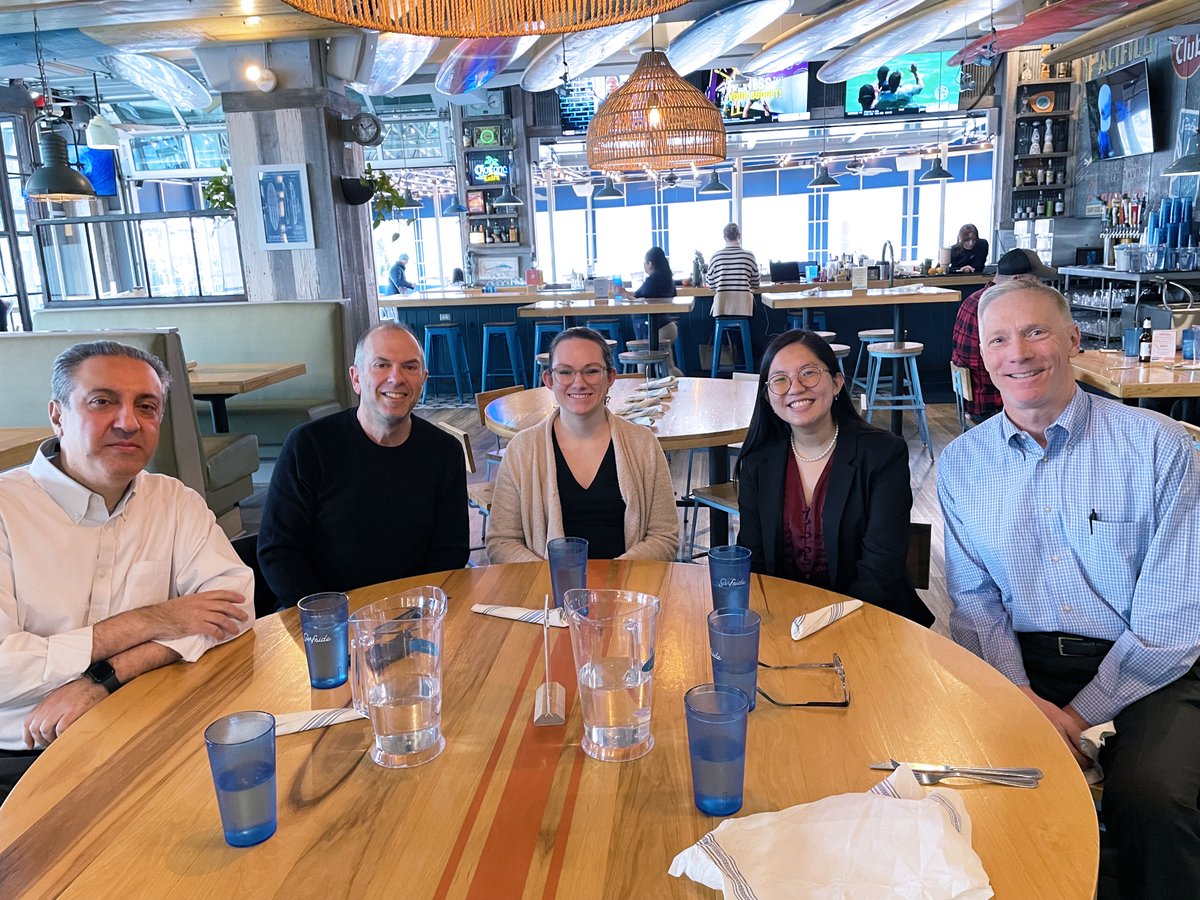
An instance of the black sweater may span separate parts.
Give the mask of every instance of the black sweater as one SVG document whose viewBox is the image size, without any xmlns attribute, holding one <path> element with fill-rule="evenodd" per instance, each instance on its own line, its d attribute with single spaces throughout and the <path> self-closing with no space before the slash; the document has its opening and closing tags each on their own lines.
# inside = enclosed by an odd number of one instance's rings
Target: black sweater
<svg viewBox="0 0 1200 900">
<path fill-rule="evenodd" d="M 354 408 L 296 427 L 285 441 L 268 490 L 258 542 L 258 555 L 262 573 L 283 608 L 316 591 L 343 591 L 380 582 L 464 566 L 469 556 L 469 532 L 465 468 L 461 447 L 453 437 L 414 415 L 409 438 L 398 447 L 382 447 L 369 439 L 358 423 Z"/>
</svg>

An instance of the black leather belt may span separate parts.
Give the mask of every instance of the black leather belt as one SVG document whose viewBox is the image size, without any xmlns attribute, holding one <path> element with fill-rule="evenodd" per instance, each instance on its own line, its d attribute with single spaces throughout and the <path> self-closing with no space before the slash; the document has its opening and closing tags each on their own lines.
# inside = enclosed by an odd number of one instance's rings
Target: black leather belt
<svg viewBox="0 0 1200 900">
<path fill-rule="evenodd" d="M 1113 641 L 1086 637 L 1058 632 L 1022 632 L 1017 635 L 1019 641 L 1024 648 L 1037 650 L 1043 652 L 1052 652 L 1063 657 L 1079 657 L 1092 658 L 1105 656 L 1113 646 Z"/>
</svg>

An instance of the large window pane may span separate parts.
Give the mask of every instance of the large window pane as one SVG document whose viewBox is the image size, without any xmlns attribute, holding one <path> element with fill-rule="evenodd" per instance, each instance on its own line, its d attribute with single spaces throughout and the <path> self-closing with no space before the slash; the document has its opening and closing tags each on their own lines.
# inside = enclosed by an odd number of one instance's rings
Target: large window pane
<svg viewBox="0 0 1200 900">
<path fill-rule="evenodd" d="M 621 276 L 627 280 L 636 273 L 638 281 L 644 276 L 643 261 L 646 252 L 651 245 L 651 207 L 647 206 L 606 208 L 596 209 L 596 240 L 597 246 L 596 275 Z"/>
<path fill-rule="evenodd" d="M 718 250 L 724 246 L 722 231 L 731 220 L 731 205 L 728 199 L 714 200 L 696 200 L 670 204 L 667 209 L 669 232 L 669 243 L 668 256 L 673 272 L 678 276 L 690 275 L 695 252 L 700 251 L 706 261 Z M 768 230 L 771 226 L 766 222 L 752 228 L 747 221 L 747 229 L 755 232 Z"/>
<path fill-rule="evenodd" d="M 802 261 L 809 258 L 807 219 L 808 196 L 800 195 L 744 198 L 743 203 L 744 233 L 744 246 L 754 254 L 762 269 L 772 260 L 781 261 Z M 712 251 L 705 251 L 706 259 Z"/>
<path fill-rule="evenodd" d="M 186 151 L 184 135 L 161 135 L 163 136 L 135 138 L 129 142 L 135 170 L 160 171 L 192 168 Z"/>
<path fill-rule="evenodd" d="M 885 241 L 891 240 L 895 246 L 899 244 L 904 192 L 901 186 L 856 190 L 835 190 L 829 192 L 829 250 L 833 257 L 848 253 L 856 257 L 864 254 L 871 262 L 877 259 Z"/>
<path fill-rule="evenodd" d="M 587 268 L 586 209 L 558 209 L 554 214 L 554 265 L 557 281 L 569 281 L 572 272 L 585 275 Z M 551 265 L 549 219 L 549 211 L 539 211 L 534 215 L 535 235 L 539 264 L 549 274 Z"/>
</svg>

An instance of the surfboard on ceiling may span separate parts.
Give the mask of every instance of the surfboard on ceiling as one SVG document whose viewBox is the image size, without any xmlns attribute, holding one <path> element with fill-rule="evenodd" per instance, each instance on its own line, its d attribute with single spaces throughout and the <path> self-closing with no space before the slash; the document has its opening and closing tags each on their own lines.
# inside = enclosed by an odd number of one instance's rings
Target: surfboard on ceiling
<svg viewBox="0 0 1200 900">
<path fill-rule="evenodd" d="M 1053 35 L 1107 17 L 1128 12 L 1153 2 L 1153 0 L 1060 0 L 1052 5 L 1027 14 L 1023 24 L 978 38 L 953 56 L 948 62 L 950 66 L 966 64 L 1026 45 L 1036 44 Z"/>
<path fill-rule="evenodd" d="M 956 31 L 960 31 L 990 14 L 994 0 L 944 0 L 934 6 L 923 8 L 868 35 L 852 46 L 838 52 L 818 69 L 817 78 L 824 83 L 842 82 L 906 53 L 910 53 Z"/>
<path fill-rule="evenodd" d="M 452 96 L 470 93 L 486 84 L 537 42 L 539 36 L 471 38 L 462 40 L 450 51 L 435 77 L 435 87 L 444 94 Z"/>
<path fill-rule="evenodd" d="M 684 76 L 700 68 L 708 62 L 725 54 L 778 19 L 792 6 L 792 0 L 744 0 L 721 8 L 689 26 L 672 41 L 667 50 L 668 59 L 678 74 Z"/>
<path fill-rule="evenodd" d="M 404 84 L 424 63 L 440 40 L 435 37 L 384 32 L 379 34 L 370 78 L 367 89 L 370 94 L 376 96 L 387 96 Z"/>
<path fill-rule="evenodd" d="M 841 43 L 884 25 L 921 3 L 925 0 L 851 0 L 815 17 L 810 18 L 763 45 L 761 50 L 740 67 L 740 71 L 749 75 L 775 75 L 798 63 L 811 60 L 818 54 Z"/>
<path fill-rule="evenodd" d="M 648 17 L 586 31 L 573 32 L 558 36 L 535 55 L 526 68 L 520 87 L 529 92 L 539 92 L 553 89 L 561 85 L 564 71 L 564 53 L 566 60 L 566 71 L 572 79 L 582 75 L 618 50 L 630 44 L 650 29 L 652 19 Z"/>
<path fill-rule="evenodd" d="M 1113 45 L 1144 35 L 1153 34 L 1167 29 L 1200 21 L 1200 4 L 1195 0 L 1160 0 L 1152 5 L 1129 12 L 1116 19 L 1096 27 L 1084 34 L 1055 48 L 1044 58 L 1048 64 L 1069 61 L 1105 49 Z"/>
<path fill-rule="evenodd" d="M 209 109 L 214 99 L 206 87 L 186 70 L 174 63 L 157 56 L 135 53 L 117 53 L 99 59 L 117 76 L 141 88 L 151 95 L 181 110 L 190 111 Z"/>
</svg>

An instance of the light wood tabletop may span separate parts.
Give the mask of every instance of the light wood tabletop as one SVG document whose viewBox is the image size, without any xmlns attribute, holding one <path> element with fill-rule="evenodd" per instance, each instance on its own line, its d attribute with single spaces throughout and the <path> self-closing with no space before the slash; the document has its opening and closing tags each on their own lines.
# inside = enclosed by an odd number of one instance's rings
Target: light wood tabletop
<svg viewBox="0 0 1200 900">
<path fill-rule="evenodd" d="M 941 287 L 899 285 L 894 288 L 876 288 L 856 292 L 849 290 L 822 290 L 811 288 L 805 290 L 784 292 L 766 292 L 762 295 L 764 306 L 775 309 L 798 309 L 852 307 L 875 305 L 907 305 L 927 303 L 957 302 L 962 299 L 959 291 Z"/>
<path fill-rule="evenodd" d="M 758 381 L 684 377 L 677 380 L 679 386 L 664 403 L 664 415 L 656 421 L 653 430 L 665 451 L 726 446 L 744 439 L 753 411 Z M 520 431 L 544 420 L 555 406 L 553 394 L 548 388 L 540 387 L 509 394 L 494 400 L 484 408 L 485 422 L 488 429 L 504 438 L 510 438 Z M 618 378 L 609 390 L 609 407 L 614 410 L 622 409 L 632 392 L 644 383 L 640 378 Z"/>
<path fill-rule="evenodd" d="M 706 567 L 658 562 L 592 561 L 588 586 L 637 589 L 660 596 L 650 754 L 631 763 L 601 763 L 584 756 L 579 745 L 582 727 L 568 631 L 552 628 L 551 656 L 567 695 L 568 722 L 562 727 L 532 726 L 533 696 L 542 679 L 540 627 L 472 614 L 472 601 L 539 607 L 550 586 L 547 565 L 532 563 L 464 569 L 354 591 L 352 607 L 422 583 L 440 584 L 451 597 L 444 632 L 443 703 L 444 753 L 426 766 L 408 770 L 379 769 L 368 757 L 372 729 L 365 720 L 281 737 L 277 741 L 279 831 L 261 846 L 234 850 L 223 841 L 202 735 L 207 723 L 237 710 L 295 711 L 348 704 L 348 689 L 311 691 L 296 610 L 260 619 L 251 633 L 211 651 L 195 664 L 169 666 L 138 678 L 85 714 L 37 761 L 0 810 L 0 869 L 5 896 L 78 895 L 148 897 L 281 896 L 450 898 L 712 898 L 711 890 L 666 874 L 673 857 L 720 823 L 694 809 L 681 695 L 710 677 L 705 617 L 710 605 Z M 970 653 L 927 629 L 868 605 L 800 643 L 789 639 L 791 618 L 843 598 L 796 583 L 755 576 L 750 603 L 763 615 L 760 659 L 774 663 L 843 659 L 852 700 L 846 709 L 785 709 L 760 701 L 749 721 L 744 816 L 870 788 L 883 777 L 867 765 L 886 758 L 1042 767 L 1046 776 L 1035 791 L 976 783 L 957 788 L 973 821 L 973 842 L 998 898 L 1094 897 L 1099 840 L 1094 809 L 1081 772 L 1052 726 L 1012 684 Z M 806 700 L 837 692 L 819 676 L 794 673 L 785 688 Z"/>
<path fill-rule="evenodd" d="M 1145 398 L 1179 398 L 1200 397 L 1200 361 L 1185 361 L 1179 353 L 1173 365 L 1189 368 L 1167 368 L 1164 362 L 1142 363 L 1118 353 L 1087 350 L 1071 359 L 1076 380 L 1122 399 Z"/>
<path fill-rule="evenodd" d="M 30 463 L 38 446 L 54 434 L 48 425 L 36 427 L 8 427 L 0 428 L 0 471 L 26 465 Z"/>
<path fill-rule="evenodd" d="M 270 386 L 306 374 L 306 364 L 302 363 L 257 363 L 201 364 L 189 369 L 189 378 L 194 398 L 210 402 L 214 429 L 217 433 L 227 433 L 229 429 L 228 415 L 226 402 L 229 397 Z"/>
</svg>

